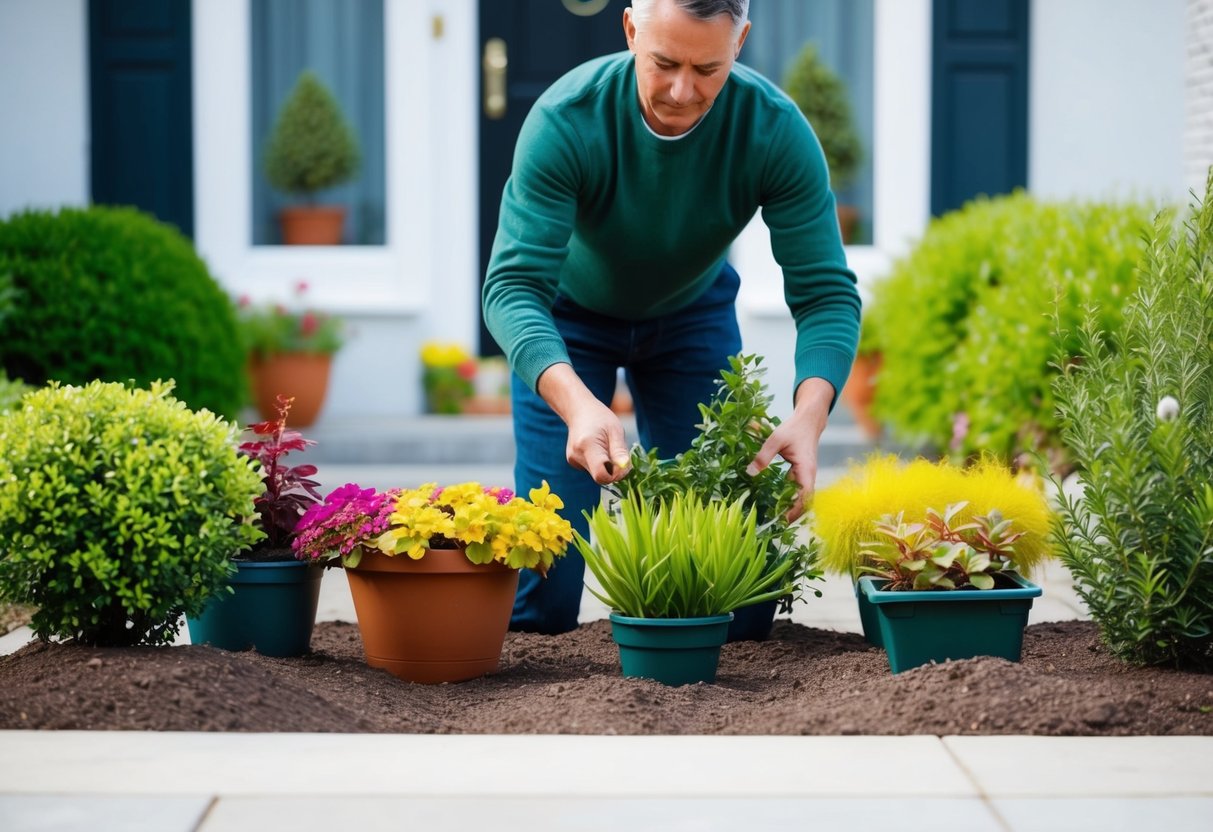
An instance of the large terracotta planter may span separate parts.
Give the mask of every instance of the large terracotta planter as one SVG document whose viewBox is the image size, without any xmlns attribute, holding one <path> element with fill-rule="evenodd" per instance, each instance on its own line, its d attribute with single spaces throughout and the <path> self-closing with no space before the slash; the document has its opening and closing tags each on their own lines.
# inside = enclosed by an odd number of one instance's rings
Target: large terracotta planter
<svg viewBox="0 0 1213 832">
<path fill-rule="evenodd" d="M 326 354 L 302 353 L 282 353 L 261 358 L 253 357 L 249 364 L 249 372 L 256 408 L 264 419 L 273 419 L 277 416 L 276 397 L 280 394 L 295 397 L 290 416 L 292 427 L 305 427 L 315 422 L 325 400 L 331 367 L 331 356 Z"/>
<path fill-rule="evenodd" d="M 280 226 L 284 245 L 340 245 L 346 210 L 341 206 L 300 206 L 283 209 L 279 212 Z"/>
<path fill-rule="evenodd" d="M 876 380 L 882 365 L 882 354 L 857 354 L 851 372 L 840 396 L 853 415 L 857 423 L 868 437 L 874 440 L 880 437 L 883 426 L 872 416 L 871 409 L 876 390 Z"/>
<path fill-rule="evenodd" d="M 480 565 L 469 562 L 462 549 L 430 549 L 417 561 L 404 555 L 388 556 L 376 550 L 365 550 L 357 567 L 346 570 L 368 665 L 383 669 L 404 680 L 423 683 L 457 682 L 478 677 L 497 670 L 518 583 L 518 571 L 497 563 Z"/>
</svg>

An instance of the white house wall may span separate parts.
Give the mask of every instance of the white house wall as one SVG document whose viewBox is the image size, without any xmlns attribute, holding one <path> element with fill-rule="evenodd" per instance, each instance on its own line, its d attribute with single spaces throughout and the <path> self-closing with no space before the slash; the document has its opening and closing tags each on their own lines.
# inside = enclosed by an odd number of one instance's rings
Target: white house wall
<svg viewBox="0 0 1213 832">
<path fill-rule="evenodd" d="M 1031 10 L 1029 189 L 1039 197 L 1146 197 L 1185 202 L 1187 186 L 1183 164 L 1186 0 L 1037 0 Z"/>
<path fill-rule="evenodd" d="M 86 0 L 0 0 L 0 111 L 3 115 L 0 130 L 0 217 L 26 207 L 53 208 L 63 204 L 83 204 L 89 195 Z"/>
</svg>

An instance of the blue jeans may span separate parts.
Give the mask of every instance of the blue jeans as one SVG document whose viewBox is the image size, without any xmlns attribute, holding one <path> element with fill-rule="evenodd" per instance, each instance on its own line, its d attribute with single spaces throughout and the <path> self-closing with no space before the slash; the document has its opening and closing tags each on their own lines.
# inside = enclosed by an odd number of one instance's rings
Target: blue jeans
<svg viewBox="0 0 1213 832">
<path fill-rule="evenodd" d="M 615 390 L 618 368 L 622 367 L 633 398 L 640 444 L 647 449 L 657 448 L 664 459 L 688 449 L 696 434 L 700 416 L 698 404 L 707 402 L 716 394 L 720 371 L 728 366 L 728 357 L 742 349 L 735 305 L 740 277 L 727 263 L 716 280 L 703 295 L 682 310 L 649 320 L 629 321 L 593 313 L 558 295 L 552 309 L 557 329 L 565 341 L 574 370 L 600 402 L 609 403 Z M 514 375 L 512 385 L 513 426 L 516 445 L 515 490 L 524 497 L 545 479 L 566 504 L 562 514 L 581 533 L 588 537 L 588 523 L 582 511 L 591 511 L 600 502 L 601 488 L 585 471 L 570 466 L 566 459 L 567 426 L 536 393 Z M 573 546 L 543 578 L 531 570 L 522 569 L 510 629 L 556 634 L 576 629 L 586 564 Z"/>
</svg>

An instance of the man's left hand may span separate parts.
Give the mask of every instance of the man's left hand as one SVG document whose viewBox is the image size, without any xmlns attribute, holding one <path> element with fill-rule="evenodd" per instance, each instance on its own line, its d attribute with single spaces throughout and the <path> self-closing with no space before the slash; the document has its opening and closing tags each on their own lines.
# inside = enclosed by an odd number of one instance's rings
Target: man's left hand
<svg viewBox="0 0 1213 832">
<path fill-rule="evenodd" d="M 800 493 L 787 515 L 789 521 L 794 521 L 802 515 L 808 500 L 814 492 L 818 463 L 818 450 L 820 437 L 826 425 L 830 405 L 836 395 L 833 386 L 823 378 L 807 378 L 797 388 L 794 409 L 791 417 L 777 426 L 765 442 L 747 470 L 751 477 L 766 468 L 777 454 L 790 463 L 790 474 L 800 486 Z"/>
</svg>

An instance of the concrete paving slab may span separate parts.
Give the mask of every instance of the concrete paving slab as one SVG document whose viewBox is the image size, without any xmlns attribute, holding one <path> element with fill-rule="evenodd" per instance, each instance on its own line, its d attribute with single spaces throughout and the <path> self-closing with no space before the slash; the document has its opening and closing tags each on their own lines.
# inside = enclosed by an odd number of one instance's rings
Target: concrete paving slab
<svg viewBox="0 0 1213 832">
<path fill-rule="evenodd" d="M 1207 832 L 1213 828 L 1213 798 L 1166 798 L 1084 799 L 1054 798 L 1050 799 L 1000 799 L 991 801 L 992 808 L 1014 832 L 1139 832 L 1146 829 L 1165 830 L 1169 832 Z"/>
<path fill-rule="evenodd" d="M 0 731 L 0 794 L 41 794 L 283 796 L 363 795 L 405 797 L 613 797 L 714 798 L 865 797 L 873 791 L 873 765 L 887 771 L 930 771 L 931 777 L 883 778 L 880 787 L 883 798 L 972 798 L 978 795 L 971 781 L 937 737 L 720 737 L 480 736 L 172 733 L 164 732 Z"/>
<path fill-rule="evenodd" d="M 943 742 L 987 798 L 1106 797 L 1213 797 L 1213 737 L 1186 736 L 1170 737 L 1147 736 L 1129 737 L 945 736 Z"/>
<path fill-rule="evenodd" d="M 328 798 L 223 798 L 215 805 L 199 832 L 260 832 L 283 827 L 298 832 L 356 829 L 360 832 L 387 832 L 462 829 L 492 829 L 496 832 L 533 832 L 546 829 L 567 832 L 734 832 L 745 830 L 812 828 L 816 832 L 853 832 L 857 829 L 896 829 L 900 832 L 998 832 L 1003 829 L 987 805 L 977 799 L 816 799 L 776 798 L 754 799 L 639 799 L 614 797 L 609 799 L 525 798 L 486 799 Z"/>
<path fill-rule="evenodd" d="M 170 796 L 142 797 L 65 794 L 43 795 L 24 795 L 0 794 L 0 828 L 6 832 L 195 832 L 212 801 L 209 797 L 174 797 Z"/>
</svg>

